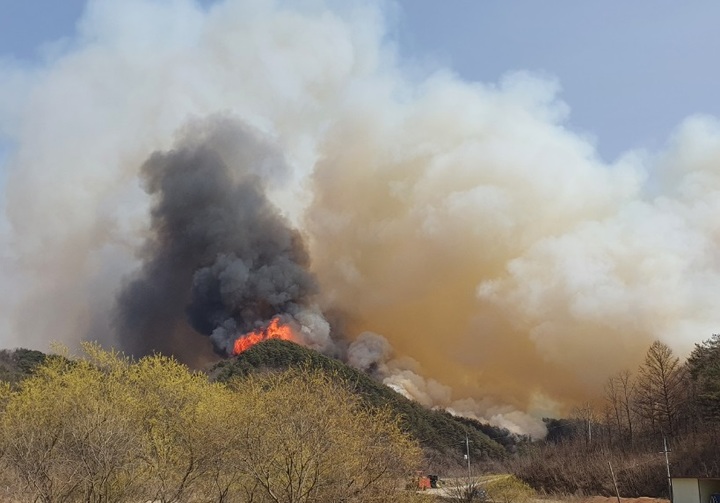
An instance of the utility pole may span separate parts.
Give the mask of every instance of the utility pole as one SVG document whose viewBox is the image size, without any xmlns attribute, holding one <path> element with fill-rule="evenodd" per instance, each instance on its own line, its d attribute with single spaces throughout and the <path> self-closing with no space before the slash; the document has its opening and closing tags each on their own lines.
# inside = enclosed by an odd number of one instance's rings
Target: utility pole
<svg viewBox="0 0 720 503">
<path fill-rule="evenodd" d="M 615 490 L 618 503 L 621 503 L 617 482 L 612 465 L 610 460 L 608 460 L 608 462 Z"/>
<path fill-rule="evenodd" d="M 466 435 L 465 443 L 466 445 L 466 457 L 467 461 L 468 477 L 468 482 L 471 478 L 471 467 L 470 463 L 469 442 L 469 438 L 467 434 Z"/>
<path fill-rule="evenodd" d="M 670 451 L 667 445 L 666 437 L 663 434 L 663 445 L 664 449 L 663 449 L 662 453 L 664 453 L 666 462 L 667 476 L 670 502 L 673 503 L 673 494 L 672 481 L 670 471 L 669 459 L 668 455 Z"/>
</svg>

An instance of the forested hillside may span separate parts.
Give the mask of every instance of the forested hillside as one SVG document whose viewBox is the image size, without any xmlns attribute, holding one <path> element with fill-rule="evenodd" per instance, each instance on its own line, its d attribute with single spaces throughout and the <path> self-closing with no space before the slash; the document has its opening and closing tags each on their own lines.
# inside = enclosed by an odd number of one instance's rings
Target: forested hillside
<svg viewBox="0 0 720 503">
<path fill-rule="evenodd" d="M 414 492 L 404 490 L 406 479 L 423 465 L 417 441 L 400 429 L 393 412 L 370 407 L 342 383 L 317 370 L 301 369 L 246 375 L 227 384 L 210 381 L 204 373 L 194 373 L 172 359 L 157 355 L 135 361 L 85 344 L 85 353 L 77 359 L 49 356 L 18 384 L 0 383 L 0 484 L 3 501 L 134 503 L 139 501 L 245 503 L 331 501 L 375 502 L 415 500 Z"/>
<path fill-rule="evenodd" d="M 423 447 L 427 458 L 437 468 L 446 468 L 464 464 L 465 436 L 469 436 L 472 459 L 478 461 L 496 460 L 503 459 L 516 450 L 518 443 L 529 441 L 511 434 L 507 430 L 480 423 L 471 419 L 455 417 L 443 410 L 429 410 L 416 402 L 410 400 L 361 372 L 336 360 L 288 341 L 268 340 L 242 353 L 234 359 L 221 362 L 210 371 L 210 375 L 218 381 L 226 382 L 237 376 L 244 376 L 265 370 L 273 370 L 297 367 L 319 370 L 341 381 L 361 397 L 368 406 L 386 408 L 399 416 L 403 429 L 417 439 Z"/>
<path fill-rule="evenodd" d="M 31 375 L 34 369 L 45 361 L 46 355 L 39 351 L 24 349 L 9 350 L 5 349 L 0 351 L 0 381 L 16 384 L 23 379 Z"/>
<path fill-rule="evenodd" d="M 318 468 L 338 465 L 326 487 L 311 487 L 320 494 L 335 495 L 337 476 L 362 485 L 363 501 L 382 501 L 381 493 L 394 489 L 394 483 L 419 469 L 446 473 L 464 464 L 465 435 L 470 439 L 470 455 L 478 471 L 492 467 L 510 471 L 535 488 L 547 492 L 610 495 L 615 492 L 609 466 L 613 467 L 621 496 L 666 496 L 668 492 L 664 448 L 668 449 L 671 473 L 676 476 L 720 477 L 720 462 L 715 452 L 720 440 L 720 335 L 716 335 L 696 347 L 684 363 L 663 342 L 652 343 L 640 368 L 608 377 L 602 401 L 579 404 L 568 418 L 546 418 L 547 439 L 533 442 L 497 428 L 438 410 L 429 410 L 341 362 L 288 341 L 269 340 L 212 367 L 207 373 L 193 373 L 173 360 L 156 355 L 136 361 L 86 344 L 86 354 L 75 361 L 30 350 L 0 351 L 0 405 L 0 460 L 3 485 L 16 488 L 18 499 L 125 501 L 141 495 L 163 501 L 190 495 L 225 501 L 231 488 L 263 502 L 263 494 L 287 483 L 275 471 L 273 458 L 307 451 Z M 313 437 L 312 431 L 332 432 L 330 442 L 320 453 L 312 450 L 326 440 Z M 383 467 L 373 481 L 366 479 L 368 463 Z M 270 458 L 254 458 L 256 452 L 270 452 Z M 357 452 L 360 458 L 344 459 L 348 452 Z M 147 496 L 150 486 L 163 489 Z"/>
<path fill-rule="evenodd" d="M 247 478 L 221 474 L 238 466 L 264 465 L 268 459 L 249 459 L 250 452 L 270 441 L 255 430 L 259 428 L 287 448 L 294 448 L 280 437 L 299 435 L 297 428 L 338 429 L 333 445 L 366 454 L 371 458 L 347 461 L 357 468 L 370 461 L 388 473 L 369 485 L 369 494 L 381 486 L 387 490 L 390 474 L 395 482 L 420 471 L 446 473 L 465 466 L 465 438 L 469 439 L 471 460 L 479 473 L 481 464 L 507 459 L 523 440 L 504 430 L 437 410 L 428 410 L 368 376 L 338 361 L 288 341 L 268 340 L 234 358 L 217 364 L 206 373 L 193 373 L 173 360 L 156 355 L 136 361 L 89 344 L 78 360 L 22 349 L 0 352 L 0 376 L 6 384 L 1 389 L 0 449 L 4 486 L 17 488 L 16 497 L 46 500 L 99 498 L 121 501 L 144 493 L 156 485 L 162 489 L 151 497 L 160 501 L 194 493 L 213 498 L 232 488 L 254 492 L 257 501 L 264 487 L 256 487 L 260 473 Z M 342 466 L 342 451 L 325 453 Z M 361 477 L 349 467 L 346 478 Z M 380 439 L 394 440 L 381 449 Z M 366 467 L 360 471 L 375 477 Z"/>
</svg>

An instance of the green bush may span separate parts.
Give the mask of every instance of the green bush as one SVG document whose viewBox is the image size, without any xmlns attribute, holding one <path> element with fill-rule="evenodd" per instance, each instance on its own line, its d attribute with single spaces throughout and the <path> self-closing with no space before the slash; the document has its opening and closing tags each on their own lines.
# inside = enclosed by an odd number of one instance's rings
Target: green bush
<svg viewBox="0 0 720 503">
<path fill-rule="evenodd" d="M 534 496 L 535 492 L 529 485 L 512 475 L 510 475 L 490 481 L 484 486 L 489 499 L 497 503 L 524 503 Z"/>
</svg>

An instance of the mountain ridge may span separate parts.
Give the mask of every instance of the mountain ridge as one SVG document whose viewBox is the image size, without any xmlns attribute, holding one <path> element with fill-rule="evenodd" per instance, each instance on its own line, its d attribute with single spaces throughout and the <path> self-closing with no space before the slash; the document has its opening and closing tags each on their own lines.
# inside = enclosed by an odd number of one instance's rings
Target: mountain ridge
<svg viewBox="0 0 720 503">
<path fill-rule="evenodd" d="M 270 339 L 262 342 L 233 358 L 217 363 L 208 372 L 212 380 L 223 382 L 249 375 L 254 372 L 278 371 L 294 366 L 300 366 L 330 374 L 335 378 L 340 379 L 356 393 L 370 406 L 390 408 L 398 417 L 404 430 L 418 440 L 425 452 L 427 458 L 441 464 L 464 464 L 466 451 L 465 439 L 470 440 L 470 457 L 476 461 L 502 460 L 512 453 L 524 439 L 512 434 L 508 430 L 481 423 L 473 419 L 454 416 L 447 411 L 427 408 L 374 379 L 368 374 L 353 368 L 340 361 L 289 341 Z"/>
</svg>

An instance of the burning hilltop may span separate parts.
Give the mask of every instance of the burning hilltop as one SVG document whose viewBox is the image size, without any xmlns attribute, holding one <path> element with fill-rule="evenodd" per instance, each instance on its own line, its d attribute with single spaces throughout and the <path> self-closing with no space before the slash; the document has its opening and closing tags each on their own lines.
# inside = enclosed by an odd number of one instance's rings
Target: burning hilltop
<svg viewBox="0 0 720 503">
<path fill-rule="evenodd" d="M 283 323 L 280 318 L 276 316 L 264 328 L 260 328 L 248 333 L 242 334 L 236 339 L 233 345 L 233 355 L 236 356 L 243 352 L 260 343 L 269 340 L 282 340 L 295 342 L 300 340 L 290 324 Z"/>
<path fill-rule="evenodd" d="M 213 119 L 195 125 L 172 151 L 154 153 L 143 166 L 142 171 L 146 189 L 154 201 L 151 213 L 151 233 L 143 248 L 143 264 L 137 276 L 123 290 L 118 300 L 121 342 L 132 354 L 145 354 L 154 350 L 175 353 L 186 345 L 167 336 L 186 323 L 196 332 L 208 336 L 216 352 L 222 355 L 236 354 L 255 342 L 270 337 L 293 339 L 314 348 L 327 351 L 331 345 L 329 327 L 315 303 L 317 283 L 308 269 L 309 258 L 299 233 L 292 229 L 265 195 L 269 174 L 287 170 L 282 156 L 249 127 L 224 119 Z M 185 336 L 191 346 L 196 336 L 190 331 Z"/>
</svg>

